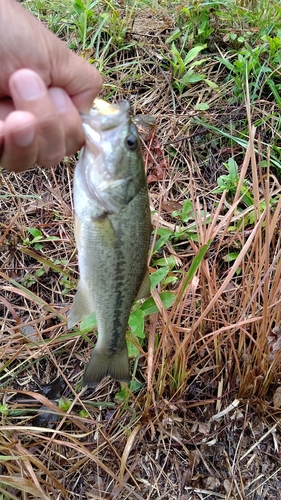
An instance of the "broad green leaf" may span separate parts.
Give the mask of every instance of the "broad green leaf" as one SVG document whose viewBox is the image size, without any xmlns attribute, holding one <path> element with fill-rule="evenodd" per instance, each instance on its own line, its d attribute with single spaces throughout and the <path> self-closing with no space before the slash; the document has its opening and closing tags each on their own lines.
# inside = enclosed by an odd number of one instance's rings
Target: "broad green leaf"
<svg viewBox="0 0 281 500">
<path fill-rule="evenodd" d="M 157 313 L 158 312 L 158 308 L 155 303 L 154 299 L 151 297 L 145 301 L 140 308 L 143 312 L 145 316 L 150 314 Z M 165 291 L 159 294 L 159 295 L 164 306 L 166 310 L 167 309 L 171 307 L 175 299 L 175 293 L 169 291 Z"/>
<path fill-rule="evenodd" d="M 169 257 L 166 257 L 158 259 L 154 261 L 155 265 L 160 266 L 168 266 L 171 271 L 175 266 L 176 264 L 176 260 L 174 255 L 170 255 Z"/>
<path fill-rule="evenodd" d="M 128 356 L 131 357 L 136 357 L 138 356 L 140 352 L 138 348 L 132 341 L 127 339 Z"/>
<path fill-rule="evenodd" d="M 144 332 L 144 314 L 142 310 L 138 309 L 137 309 L 131 313 L 129 319 L 129 325 L 132 331 L 136 336 L 140 338 L 144 338 L 145 337 Z"/>
<path fill-rule="evenodd" d="M 174 43 L 172 43 L 172 47 L 171 50 L 172 54 L 176 57 L 177 60 L 182 60 L 181 56 Z"/>
<path fill-rule="evenodd" d="M 92 315 L 88 317 L 81 322 L 80 328 L 80 332 L 84 334 L 92 332 L 93 330 L 97 325 L 96 315 L 94 314 L 92 314 Z"/>
<path fill-rule="evenodd" d="M 162 267 L 155 272 L 150 275 L 150 279 L 151 289 L 152 290 L 165 278 L 168 273 L 169 269 L 166 267 Z"/>
<path fill-rule="evenodd" d="M 73 6 L 77 13 L 80 14 L 85 11 L 85 6 L 83 1 L 81 0 L 76 0 L 73 2 Z"/>
<path fill-rule="evenodd" d="M 235 261 L 239 254 L 239 252 L 231 252 L 229 253 L 223 257 L 223 260 L 226 262 L 230 262 Z"/>
<path fill-rule="evenodd" d="M 160 237 L 160 238 L 156 240 L 153 251 L 153 253 L 156 253 L 161 247 L 165 245 L 165 244 L 174 233 L 174 232 L 168 229 L 163 228 L 159 228 L 157 232 Z"/>
<path fill-rule="evenodd" d="M 28 227 L 28 232 L 35 238 L 41 237 L 41 239 L 43 235 L 42 234 L 40 230 L 39 229 L 30 227 L 29 229 Z"/>
<path fill-rule="evenodd" d="M 41 243 L 43 236 L 42 234 L 35 236 L 33 240 L 32 239 L 32 244 L 40 241 Z"/>
<path fill-rule="evenodd" d="M 142 386 L 142 385 L 144 385 L 137 380 L 133 379 L 129 384 L 129 386 L 130 390 L 134 393 L 139 390 Z"/>
<path fill-rule="evenodd" d="M 236 162 L 233 158 L 229 158 L 228 163 L 228 167 L 229 173 L 231 177 L 233 180 L 237 179 L 238 173 L 238 166 Z"/>
<path fill-rule="evenodd" d="M 195 74 L 193 70 L 189 70 L 180 80 L 180 82 L 184 85 L 191 83 L 195 83 L 204 80 L 204 76 L 196 73 Z"/>
<path fill-rule="evenodd" d="M 163 285 L 166 285 L 170 283 L 175 284 L 178 280 L 179 279 L 175 276 L 173 275 L 168 277 L 163 281 Z"/>
<path fill-rule="evenodd" d="M 184 59 L 184 64 L 186 65 L 190 62 L 194 60 L 197 56 L 207 45 L 205 44 L 203 45 L 197 46 L 192 48 L 186 55 Z"/>
</svg>

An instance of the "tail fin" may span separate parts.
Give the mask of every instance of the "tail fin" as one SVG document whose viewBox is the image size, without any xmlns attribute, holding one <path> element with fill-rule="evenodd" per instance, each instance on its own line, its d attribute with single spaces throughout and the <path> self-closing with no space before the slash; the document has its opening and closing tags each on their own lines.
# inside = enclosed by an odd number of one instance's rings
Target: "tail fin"
<svg viewBox="0 0 281 500">
<path fill-rule="evenodd" d="M 108 376 L 115 380 L 122 382 L 128 382 L 131 380 L 127 347 L 126 348 L 112 355 L 109 354 L 101 348 L 95 347 L 85 371 L 82 384 L 83 386 L 94 387 L 104 378 Z"/>
</svg>

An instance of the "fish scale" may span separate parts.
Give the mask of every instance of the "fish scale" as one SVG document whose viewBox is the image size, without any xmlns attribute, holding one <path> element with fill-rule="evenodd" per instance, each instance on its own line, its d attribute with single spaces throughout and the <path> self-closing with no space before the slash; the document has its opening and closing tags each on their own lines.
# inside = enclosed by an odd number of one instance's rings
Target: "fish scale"
<svg viewBox="0 0 281 500">
<path fill-rule="evenodd" d="M 130 114 L 129 104 L 124 100 L 118 105 L 107 105 L 103 110 L 99 100 L 98 109 L 93 110 L 89 116 L 83 116 L 86 144 L 75 172 L 74 184 L 75 232 L 78 251 L 78 259 L 80 275 L 77 292 L 69 316 L 69 328 L 86 317 L 95 312 L 98 326 L 98 340 L 84 374 L 83 385 L 93 387 L 108 375 L 117 380 L 130 381 L 130 374 L 126 338 L 129 315 L 134 300 L 149 295 L 149 280 L 147 268 L 147 259 L 151 229 L 149 202 L 144 167 L 138 135 Z"/>
</svg>

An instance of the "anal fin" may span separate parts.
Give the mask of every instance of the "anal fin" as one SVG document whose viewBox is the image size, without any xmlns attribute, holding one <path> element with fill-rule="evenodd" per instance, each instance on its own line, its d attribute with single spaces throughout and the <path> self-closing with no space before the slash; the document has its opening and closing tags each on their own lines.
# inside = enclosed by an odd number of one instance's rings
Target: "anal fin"
<svg viewBox="0 0 281 500">
<path fill-rule="evenodd" d="M 95 312 L 88 299 L 88 295 L 82 286 L 81 282 L 79 281 L 77 290 L 70 312 L 68 319 L 68 329 L 71 329 L 77 323 L 82 320 L 86 318 Z"/>
</svg>

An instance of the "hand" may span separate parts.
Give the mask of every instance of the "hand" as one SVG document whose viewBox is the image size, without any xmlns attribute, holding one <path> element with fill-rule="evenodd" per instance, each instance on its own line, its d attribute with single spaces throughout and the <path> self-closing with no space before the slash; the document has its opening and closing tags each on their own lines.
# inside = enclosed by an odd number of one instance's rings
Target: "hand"
<svg viewBox="0 0 281 500">
<path fill-rule="evenodd" d="M 73 154 L 81 148 L 84 142 L 84 137 L 79 112 L 88 112 L 95 97 L 101 89 L 102 83 L 101 76 L 95 68 L 69 50 L 60 40 L 14 0 L 0 0 L 0 28 L 1 34 L 0 53 L 0 163 L 4 168 L 18 172 L 25 170 L 35 162 L 45 167 L 57 164 L 64 156 Z"/>
</svg>

